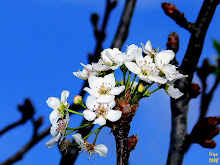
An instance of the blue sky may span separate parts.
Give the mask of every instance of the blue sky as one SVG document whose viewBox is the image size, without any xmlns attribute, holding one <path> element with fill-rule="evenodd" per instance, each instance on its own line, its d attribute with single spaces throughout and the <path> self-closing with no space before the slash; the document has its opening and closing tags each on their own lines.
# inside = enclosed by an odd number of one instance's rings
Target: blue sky
<svg viewBox="0 0 220 165">
<path fill-rule="evenodd" d="M 95 43 L 92 27 L 89 20 L 91 13 L 95 12 L 99 14 L 102 21 L 104 11 L 105 1 L 97 0 L 90 1 L 83 0 L 79 1 L 73 0 L 19 0 L 21 1 L 12 0 L 8 1 L 4 0 L 0 2 L 0 48 L 1 60 L 0 64 L 1 84 L 1 107 L 0 114 L 2 117 L 0 123 L 0 129 L 20 118 L 20 114 L 17 110 L 17 105 L 23 102 L 27 96 L 31 99 L 36 109 L 35 117 L 44 116 L 44 123 L 40 130 L 44 129 L 50 124 L 48 117 L 51 110 L 46 104 L 47 98 L 51 96 L 60 97 L 61 91 L 65 89 L 70 91 L 69 103 L 71 103 L 74 96 L 79 93 L 82 81 L 73 76 L 72 72 L 82 68 L 80 62 L 87 63 L 87 53 L 94 51 Z M 138 134 L 140 139 L 135 150 L 131 152 L 130 160 L 131 164 L 153 164 L 158 165 L 165 164 L 168 153 L 169 142 L 169 138 L 171 126 L 170 100 L 164 91 L 160 91 L 148 98 L 141 101 L 139 109 L 132 123 L 131 134 Z M 148 40 L 151 40 L 154 47 L 160 47 L 160 49 L 166 49 L 167 38 L 170 32 L 175 31 L 179 34 L 180 40 L 180 49 L 177 55 L 178 61 L 181 61 L 186 50 L 190 35 L 187 31 L 181 28 L 173 21 L 165 15 L 161 8 L 161 0 L 150 1 L 139 0 L 136 7 L 130 29 L 129 35 L 121 51 L 125 51 L 127 45 L 144 43 Z M 2 149 L 0 153 L 0 163 L 21 148 L 32 137 L 32 126 L 29 121 L 26 124 L 15 129 L 0 137 L 0 144 Z M 18 165 L 59 164 L 60 156 L 57 146 L 48 150 L 43 144 L 52 137 L 47 136 L 24 156 L 23 160 L 16 163 Z M 110 130 L 107 128 L 100 133 L 97 143 L 103 143 L 109 148 L 108 157 L 106 158 L 95 156 L 95 160 L 88 161 L 88 157 L 81 154 L 75 164 L 115 164 L 116 158 L 113 134 L 109 135 Z M 198 65 L 201 65 L 203 59 L 209 57 L 216 55 L 211 40 L 213 38 L 220 40 L 220 24 L 219 22 L 220 12 L 218 7 L 208 30 L 201 58 Z M 205 149 L 194 143 L 184 158 L 183 165 L 194 164 L 208 164 L 208 153 L 212 151 L 216 152 L 220 151 L 219 145 L 213 150 Z M 189 21 L 194 22 L 202 4 L 202 0 L 187 1 L 169 1 L 175 4 L 180 11 L 184 12 Z M 108 48 L 111 43 L 118 24 L 124 1 L 122 0 L 112 12 L 107 29 L 107 37 L 104 43 L 104 48 Z M 200 97 L 190 102 L 188 125 L 188 131 L 190 132 L 198 118 Z M 208 116 L 214 116 L 219 115 L 220 102 L 218 101 L 220 94 L 220 88 L 217 88 L 216 92 L 210 106 Z M 70 127 L 77 127 L 81 121 L 81 117 L 75 117 L 71 119 Z M 209 84 L 213 83 L 213 78 L 211 75 L 208 80 Z M 194 82 L 200 83 L 198 78 L 194 77 Z M 220 136 L 215 138 L 218 144 L 220 141 Z"/>
</svg>

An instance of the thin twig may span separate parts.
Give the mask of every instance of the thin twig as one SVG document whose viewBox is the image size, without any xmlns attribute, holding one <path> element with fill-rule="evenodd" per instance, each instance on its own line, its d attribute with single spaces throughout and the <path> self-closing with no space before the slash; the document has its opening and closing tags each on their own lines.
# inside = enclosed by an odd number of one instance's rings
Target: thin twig
<svg viewBox="0 0 220 165">
<path fill-rule="evenodd" d="M 8 159 L 2 163 L 0 164 L 3 165 L 10 165 L 22 159 L 25 154 L 36 144 L 41 140 L 48 135 L 50 131 L 50 127 L 47 128 L 39 134 L 33 138 L 24 146 L 15 154 Z"/>
</svg>

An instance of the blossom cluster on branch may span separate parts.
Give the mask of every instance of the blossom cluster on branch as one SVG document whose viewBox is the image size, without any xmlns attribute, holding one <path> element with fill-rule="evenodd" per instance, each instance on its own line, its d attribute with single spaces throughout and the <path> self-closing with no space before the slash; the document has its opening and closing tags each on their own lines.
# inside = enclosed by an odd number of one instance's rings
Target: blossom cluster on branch
<svg viewBox="0 0 220 165">
<path fill-rule="evenodd" d="M 84 90 L 90 94 L 87 98 L 85 104 L 84 103 L 81 96 L 78 95 L 74 97 L 74 104 L 83 106 L 86 109 L 81 113 L 69 109 L 69 104 L 66 102 L 69 95 L 69 92 L 65 90 L 61 93 L 61 100 L 55 97 L 48 98 L 47 103 L 53 110 L 50 115 L 50 121 L 52 125 L 50 131 L 53 138 L 45 144 L 47 147 L 51 147 L 58 143 L 61 147 L 59 148 L 66 149 L 73 145 L 64 137 L 82 128 L 90 127 L 91 125 L 96 124 L 101 126 L 83 138 L 79 133 L 72 135 L 75 141 L 83 151 L 86 151 L 90 156 L 95 153 L 97 153 L 101 156 L 107 156 L 108 149 L 104 144 L 95 145 L 99 133 L 103 127 L 108 126 L 112 129 L 111 124 L 119 122 L 122 118 L 122 116 L 128 115 L 129 111 L 126 112 L 124 107 L 132 107 L 132 105 L 137 105 L 142 98 L 149 96 L 160 89 L 164 89 L 168 95 L 169 95 L 173 98 L 177 99 L 184 94 L 179 89 L 174 87 L 174 83 L 176 80 L 187 76 L 180 73 L 175 65 L 170 64 L 170 60 L 174 59 L 175 53 L 171 50 L 164 50 L 160 51 L 152 47 L 151 42 L 147 41 L 145 45 L 141 44 L 142 48 L 133 44 L 127 47 L 126 52 L 121 52 L 118 48 L 106 49 L 101 52 L 101 56 L 97 63 L 87 64 L 88 65 L 80 64 L 84 67 L 82 71 L 74 72 L 72 73 L 77 77 L 84 80 L 88 80 L 89 87 L 85 87 Z M 70 122 L 69 113 L 73 113 L 84 116 L 88 123 L 79 127 L 71 128 L 68 126 Z M 118 72 L 114 71 L 120 68 L 123 74 L 123 81 L 117 81 L 116 79 Z M 86 139 L 95 132 L 96 134 L 94 141 L 90 144 Z M 150 91 L 149 89 L 154 83 L 158 83 L 158 87 Z M 136 110 L 138 106 L 133 106 Z M 123 105 L 122 103 L 126 103 L 128 105 Z M 138 82 L 134 81 L 138 78 Z"/>
</svg>

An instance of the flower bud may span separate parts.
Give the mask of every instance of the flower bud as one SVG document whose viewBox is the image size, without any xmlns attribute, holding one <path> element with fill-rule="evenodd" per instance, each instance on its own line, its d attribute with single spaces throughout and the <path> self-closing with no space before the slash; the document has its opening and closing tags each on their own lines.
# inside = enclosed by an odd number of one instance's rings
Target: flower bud
<svg viewBox="0 0 220 165">
<path fill-rule="evenodd" d="M 119 83 L 120 86 L 124 85 L 124 83 L 125 82 L 121 81 Z"/>
<path fill-rule="evenodd" d="M 82 96 L 78 95 L 77 94 L 74 98 L 74 100 L 73 100 L 75 105 L 82 105 L 80 104 L 84 101 L 82 101 Z"/>
<path fill-rule="evenodd" d="M 138 92 L 142 93 L 142 91 L 143 93 L 145 88 L 142 83 L 140 84 L 139 84 L 138 88 Z"/>
<path fill-rule="evenodd" d="M 197 97 L 201 92 L 201 90 L 199 89 L 201 89 L 199 85 L 200 84 L 192 83 L 191 86 L 190 90 L 190 94 L 191 98 L 197 98 Z"/>
<path fill-rule="evenodd" d="M 151 92 L 148 90 L 147 89 L 143 95 L 143 97 L 149 97 Z"/>
<path fill-rule="evenodd" d="M 128 140 L 128 149 L 131 151 L 134 149 L 139 139 L 137 135 L 133 135 L 129 137 Z"/>
</svg>

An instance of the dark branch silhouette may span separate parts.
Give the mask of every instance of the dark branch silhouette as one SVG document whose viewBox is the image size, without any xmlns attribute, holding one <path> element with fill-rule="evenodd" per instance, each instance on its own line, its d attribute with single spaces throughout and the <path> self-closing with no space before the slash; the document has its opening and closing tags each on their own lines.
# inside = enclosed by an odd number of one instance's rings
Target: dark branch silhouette
<svg viewBox="0 0 220 165">
<path fill-rule="evenodd" d="M 180 69 L 183 74 L 188 75 L 188 78 L 184 78 L 177 81 L 175 85 L 185 94 L 180 98 L 176 100 L 172 99 L 171 98 L 172 119 L 172 123 L 171 136 L 169 153 L 167 161 L 167 165 L 178 165 L 182 164 L 183 159 L 184 155 L 184 144 L 185 138 L 187 134 L 187 117 L 190 98 L 189 90 L 192 81 L 193 75 L 195 71 L 202 51 L 203 45 L 207 30 L 214 14 L 216 8 L 220 1 L 212 0 L 204 0 L 204 2 L 194 26 L 192 26 L 191 35 L 187 50 L 181 65 Z M 164 8 L 166 14 L 167 8 Z"/>
</svg>

